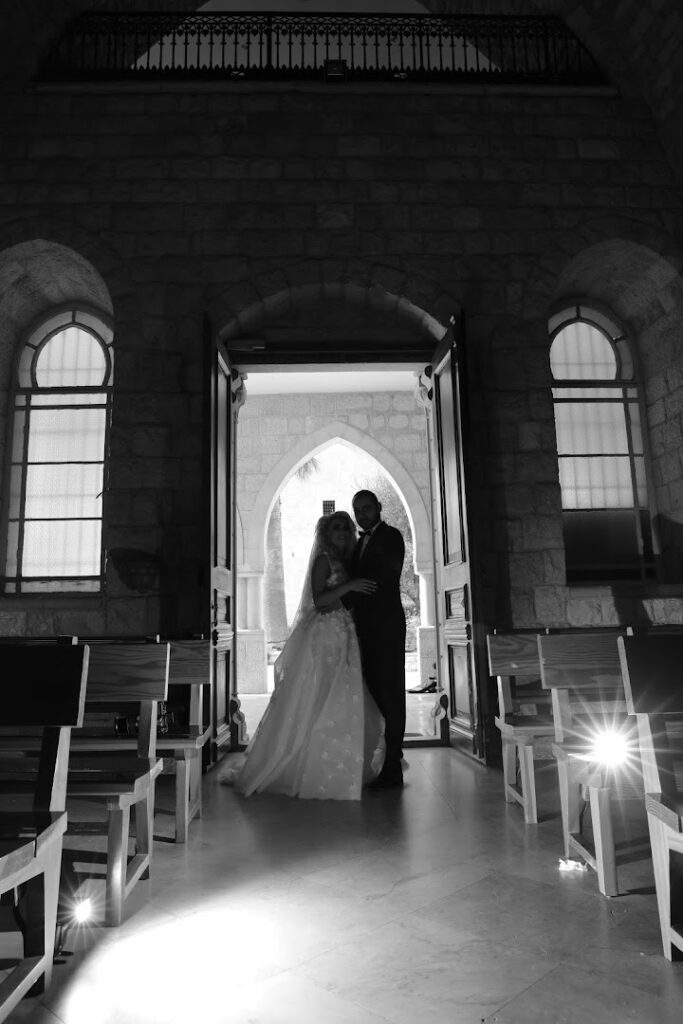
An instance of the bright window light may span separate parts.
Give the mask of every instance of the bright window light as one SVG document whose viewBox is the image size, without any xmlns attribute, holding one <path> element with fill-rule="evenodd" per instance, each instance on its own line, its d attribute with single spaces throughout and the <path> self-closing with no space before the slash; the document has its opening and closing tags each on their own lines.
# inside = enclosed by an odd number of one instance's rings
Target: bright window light
<svg viewBox="0 0 683 1024">
<path fill-rule="evenodd" d="M 655 572 L 650 507 L 646 477 L 645 448 L 639 392 L 628 342 L 621 328 L 606 315 L 578 304 L 560 311 L 548 322 L 551 333 L 550 362 L 553 379 L 552 393 L 555 419 L 567 582 L 574 583 L 651 578 Z"/>
<path fill-rule="evenodd" d="M 102 497 L 105 485 L 105 462 L 113 370 L 112 334 L 103 322 L 98 334 L 91 314 L 80 317 L 78 310 L 70 310 L 52 317 L 34 331 L 22 350 L 17 380 L 9 483 L 5 570 L 7 593 L 38 592 L 66 590 L 99 591 L 101 584 L 102 560 Z"/>
</svg>

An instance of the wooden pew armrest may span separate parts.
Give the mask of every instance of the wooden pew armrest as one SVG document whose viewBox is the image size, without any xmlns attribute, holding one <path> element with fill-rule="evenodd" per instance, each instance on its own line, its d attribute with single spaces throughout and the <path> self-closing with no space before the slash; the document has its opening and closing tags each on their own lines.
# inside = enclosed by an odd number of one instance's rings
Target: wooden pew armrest
<svg viewBox="0 0 683 1024">
<path fill-rule="evenodd" d="M 674 831 L 683 833 L 683 798 L 676 799 L 670 798 L 661 793 L 646 793 L 645 798 L 646 810 Z"/>
<path fill-rule="evenodd" d="M 165 736 L 157 740 L 157 752 L 165 751 L 167 757 L 174 751 L 201 750 L 209 739 L 211 732 L 211 728 L 209 727 L 200 733 L 176 736 Z"/>
<path fill-rule="evenodd" d="M 510 714 L 503 716 L 495 716 L 495 722 L 499 727 L 503 725 L 518 728 L 525 728 L 541 730 L 547 733 L 554 733 L 554 726 L 552 720 L 549 716 L 537 715 Z"/>
<path fill-rule="evenodd" d="M 163 759 L 159 757 L 146 759 L 123 757 L 107 758 L 103 757 L 89 758 L 80 757 L 75 759 L 69 769 L 68 786 L 67 792 L 74 793 L 83 792 L 84 787 L 124 786 L 136 790 L 140 788 L 139 783 L 144 786 L 147 780 L 152 781 L 160 775 L 163 769 Z"/>
<path fill-rule="evenodd" d="M 66 830 L 67 818 L 66 812 L 62 811 L 55 812 L 26 810 L 28 811 L 0 811 L 0 839 L 19 837 L 34 838 L 41 837 L 48 839 L 53 836 L 62 834 Z"/>
<path fill-rule="evenodd" d="M 35 838 L 14 836 L 16 837 L 0 837 L 0 894 L 9 890 L 16 880 L 14 876 L 27 867 L 35 860 L 36 852 L 36 845 Z"/>
</svg>

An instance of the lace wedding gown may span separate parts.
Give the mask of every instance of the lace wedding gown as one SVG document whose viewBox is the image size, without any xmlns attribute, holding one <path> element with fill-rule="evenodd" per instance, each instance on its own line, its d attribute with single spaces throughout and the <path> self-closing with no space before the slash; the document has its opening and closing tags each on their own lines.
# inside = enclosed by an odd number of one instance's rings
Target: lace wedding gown
<svg viewBox="0 0 683 1024">
<path fill-rule="evenodd" d="M 275 685 L 268 707 L 245 754 L 237 763 L 229 756 L 227 767 L 219 771 L 219 781 L 233 785 L 244 795 L 265 791 L 303 798 L 359 800 L 363 783 L 371 780 L 381 769 L 384 755 L 382 718 L 363 681 L 358 643 L 351 612 L 339 604 L 323 611 L 310 607 L 301 613 L 274 667 Z M 331 560 L 326 588 L 334 588 L 349 578 L 341 563 Z"/>
</svg>

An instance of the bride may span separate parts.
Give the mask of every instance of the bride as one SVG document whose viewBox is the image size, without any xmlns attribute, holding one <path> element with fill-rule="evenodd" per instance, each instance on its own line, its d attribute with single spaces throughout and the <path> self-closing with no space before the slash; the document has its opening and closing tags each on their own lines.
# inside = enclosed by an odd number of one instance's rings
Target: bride
<svg viewBox="0 0 683 1024">
<path fill-rule="evenodd" d="M 274 665 L 275 686 L 270 702 L 239 767 L 232 762 L 218 773 L 219 781 L 233 785 L 244 795 L 265 791 L 304 798 L 358 800 L 363 785 L 377 775 L 383 762 L 383 720 L 362 679 L 359 648 L 352 616 L 341 601 L 350 592 L 373 594 L 377 584 L 365 578 L 350 579 L 346 566 L 357 537 L 350 514 L 340 511 L 319 518 L 300 603 L 288 640 Z"/>
</svg>

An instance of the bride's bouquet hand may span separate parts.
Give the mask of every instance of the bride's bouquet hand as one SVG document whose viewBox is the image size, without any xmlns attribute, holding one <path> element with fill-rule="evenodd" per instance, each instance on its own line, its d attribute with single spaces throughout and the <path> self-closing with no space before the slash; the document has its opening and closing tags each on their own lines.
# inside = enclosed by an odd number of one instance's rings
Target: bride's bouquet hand
<svg viewBox="0 0 683 1024">
<path fill-rule="evenodd" d="M 356 578 L 349 581 L 349 590 L 352 591 L 368 595 L 373 594 L 377 588 L 377 583 L 371 579 L 363 578 Z"/>
</svg>

